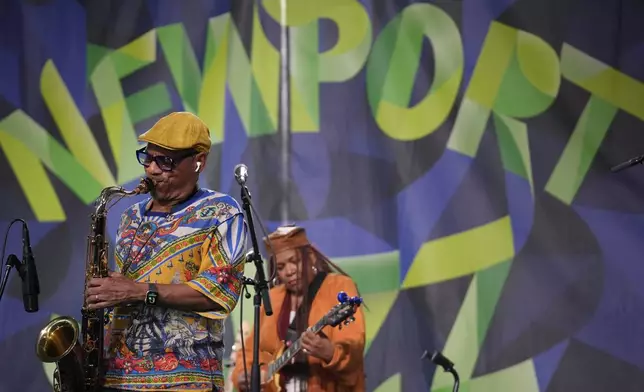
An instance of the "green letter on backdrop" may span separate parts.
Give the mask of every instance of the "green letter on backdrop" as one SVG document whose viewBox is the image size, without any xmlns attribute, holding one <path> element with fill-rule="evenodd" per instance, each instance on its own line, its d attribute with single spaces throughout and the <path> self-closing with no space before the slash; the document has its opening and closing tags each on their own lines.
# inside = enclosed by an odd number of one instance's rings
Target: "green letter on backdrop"
<svg viewBox="0 0 644 392">
<path fill-rule="evenodd" d="M 291 100 L 291 131 L 296 132 L 317 132 L 319 128 L 319 84 L 325 82 L 342 82 L 353 78 L 362 68 L 367 58 L 371 45 L 371 22 L 364 6 L 355 0 L 289 0 L 287 4 L 286 24 L 290 27 L 290 64 L 291 84 L 290 88 Z M 321 19 L 331 20 L 336 26 L 338 31 L 337 41 L 332 48 L 322 53 L 318 53 L 319 31 L 318 21 Z M 279 23 L 280 19 L 280 0 L 265 0 L 263 4 L 268 14 Z"/>
<path fill-rule="evenodd" d="M 559 60 L 553 49 L 539 37 L 494 21 L 491 25 L 476 66 L 457 116 L 453 131 L 448 144 L 448 148 L 470 156 L 475 156 L 491 111 L 508 118 L 514 117 L 525 118 L 534 116 L 545 111 L 554 100 L 558 92 L 560 81 Z"/>
<path fill-rule="evenodd" d="M 392 138 L 400 140 L 416 140 L 433 132 L 444 122 L 454 103 L 463 74 L 463 52 L 460 34 L 455 23 L 443 10 L 432 4 L 414 4 L 407 7 L 388 24 L 379 35 L 375 43 L 367 64 L 367 90 L 369 102 L 375 118 L 383 132 Z M 410 108 L 409 104 L 421 55 L 423 37 L 430 38 L 436 64 L 432 85 L 426 96 L 416 105 Z"/>
</svg>

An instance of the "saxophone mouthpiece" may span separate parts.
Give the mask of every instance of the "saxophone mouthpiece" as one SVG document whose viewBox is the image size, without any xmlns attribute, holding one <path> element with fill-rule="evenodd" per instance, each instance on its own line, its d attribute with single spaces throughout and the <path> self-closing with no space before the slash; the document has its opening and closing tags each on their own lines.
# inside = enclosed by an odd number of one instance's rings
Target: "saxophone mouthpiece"
<svg viewBox="0 0 644 392">
<path fill-rule="evenodd" d="M 135 194 L 145 194 L 150 192 L 153 188 L 153 184 L 152 180 L 146 177 L 143 177 L 138 185 L 135 190 Z"/>
</svg>

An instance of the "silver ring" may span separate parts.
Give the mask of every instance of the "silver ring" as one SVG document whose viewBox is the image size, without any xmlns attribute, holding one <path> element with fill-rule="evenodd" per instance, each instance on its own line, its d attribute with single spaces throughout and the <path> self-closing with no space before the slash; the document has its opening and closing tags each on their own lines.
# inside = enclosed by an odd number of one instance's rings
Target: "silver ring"
<svg viewBox="0 0 644 392">
<path fill-rule="evenodd" d="M 98 303 L 99 300 L 99 296 L 97 295 L 96 294 L 95 298 Z"/>
</svg>

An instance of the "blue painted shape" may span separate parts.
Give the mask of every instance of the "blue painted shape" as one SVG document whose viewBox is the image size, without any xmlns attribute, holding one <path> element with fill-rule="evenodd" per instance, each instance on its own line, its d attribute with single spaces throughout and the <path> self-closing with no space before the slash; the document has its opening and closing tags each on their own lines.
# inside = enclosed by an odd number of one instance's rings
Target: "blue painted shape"
<svg viewBox="0 0 644 392">
<path fill-rule="evenodd" d="M 464 232 L 500 219 L 508 214 L 505 187 L 505 174 L 498 150 L 498 144 L 493 132 L 485 132 L 479 152 L 473 159 L 456 190 L 443 210 L 439 219 L 429 236 L 429 241 Z"/>
<path fill-rule="evenodd" d="M 256 198 L 253 185 L 257 178 L 252 159 L 253 155 L 245 152 L 249 143 L 246 131 L 238 110 L 230 92 L 227 88 L 225 91 L 225 103 L 224 142 L 225 148 L 221 148 L 220 167 L 220 180 L 219 184 L 207 184 L 212 188 L 219 188 L 218 190 L 225 193 L 231 194 L 237 201 L 241 203 L 240 194 L 240 187 L 236 182 L 234 176 L 234 166 L 242 162 L 248 166 L 249 173 L 248 184 L 252 197 Z M 216 157 L 211 154 L 209 165 L 216 164 Z"/>
<path fill-rule="evenodd" d="M 533 360 L 535 372 L 540 391 L 547 391 L 549 383 L 558 367 L 561 359 L 564 355 L 569 342 L 568 340 L 564 340 L 550 349 L 540 354 L 533 357 Z"/>
<path fill-rule="evenodd" d="M 19 1 L 6 1 L 2 3 L 2 8 L 0 12 L 0 64 L 2 68 L 3 80 L 0 84 L 0 95 L 12 104 L 17 107 L 21 106 L 20 102 L 22 97 L 21 91 L 20 80 L 21 73 L 20 66 L 20 53 L 24 47 L 23 43 L 24 39 L 23 35 L 16 33 L 22 30 L 22 25 L 21 6 Z"/>
<path fill-rule="evenodd" d="M 36 69 L 38 77 L 35 82 L 39 83 L 42 68 L 46 60 L 52 60 L 75 102 L 76 102 L 83 116 L 87 115 L 82 104 L 86 90 L 86 79 L 78 75 L 86 75 L 86 57 L 85 59 L 87 41 L 86 30 L 86 16 L 82 5 L 77 2 L 51 2 L 50 4 L 38 6 L 23 4 L 22 9 L 25 37 L 29 43 L 25 42 L 26 45 L 39 45 L 41 49 L 25 48 L 25 61 L 30 62 Z"/>
<path fill-rule="evenodd" d="M 514 341 L 521 338 L 524 333 L 536 324 L 549 326 L 557 323 L 547 319 L 545 315 L 556 303 L 563 307 L 558 298 L 564 294 L 568 288 L 581 281 L 584 277 L 578 275 L 577 266 L 584 262 L 585 256 L 581 255 L 572 260 L 571 256 L 564 255 L 550 258 L 522 254 L 519 259 L 515 260 L 498 303 L 483 348 L 497 351 L 501 348 L 509 345 Z M 553 329 L 559 325 L 552 325 Z"/>
<path fill-rule="evenodd" d="M 644 230 L 644 216 L 574 206 L 596 235 L 598 241 L 605 259 L 604 266 L 602 297 L 594 316 L 575 336 L 578 340 L 630 363 L 640 366 L 644 361 L 644 338 L 640 326 L 644 324 L 644 287 L 641 283 L 644 272 L 644 264 L 641 260 L 644 250 L 644 243 L 641 239 L 641 234 Z"/>
<path fill-rule="evenodd" d="M 304 204 L 305 204 L 308 216 L 313 217 L 317 216 L 325 207 L 327 202 L 331 185 L 331 160 L 333 159 L 323 135 L 317 133 L 315 134 L 293 134 L 291 139 L 290 160 L 290 171 L 291 177 Z M 356 190 L 347 189 L 348 197 L 358 196 Z"/>
<path fill-rule="evenodd" d="M 364 67 L 359 71 L 355 77 L 342 83 L 324 84 L 320 86 L 319 97 L 320 106 L 319 111 L 321 132 L 326 139 L 330 150 L 340 149 L 352 153 L 380 159 L 396 163 L 396 149 L 391 147 L 398 141 L 394 141 L 381 130 L 376 121 L 366 99 L 366 70 L 367 62 Z M 351 102 L 359 102 L 358 106 L 346 104 L 347 100 Z M 365 113 L 371 115 L 355 115 L 358 113 Z"/>
<path fill-rule="evenodd" d="M 44 326 L 48 321 L 51 313 L 45 304 L 39 301 L 39 308 L 38 312 L 28 313 L 24 310 L 22 299 L 13 298 L 9 296 L 4 295 L 2 299 L 2 303 L 0 307 L 0 320 L 4 321 L 0 325 L 0 343 L 12 338 L 12 336 L 29 327 L 40 325 Z M 8 282 L 7 287 L 11 284 L 13 280 L 20 280 L 18 274 L 14 271 L 12 271 Z M 36 336 L 33 337 L 35 342 Z"/>
<path fill-rule="evenodd" d="M 398 205 L 397 214 L 400 256 L 400 279 L 403 280 L 420 246 L 427 241 L 432 230 L 447 205 L 458 188 L 472 161 L 469 157 L 446 149 L 444 153 L 436 163 L 434 167 L 400 193 L 397 198 Z"/>
<path fill-rule="evenodd" d="M 189 24 L 195 22 L 195 16 L 185 12 L 186 4 L 172 0 L 147 0 L 147 7 L 154 24 L 156 27 L 177 23 Z M 232 0 L 219 0 L 215 1 L 209 0 L 195 0 L 191 2 L 190 7 L 199 7 L 205 14 L 199 15 L 199 19 L 205 17 L 213 17 L 230 11 L 232 4 Z"/>
<path fill-rule="evenodd" d="M 16 107 L 20 107 L 21 91 L 19 82 L 20 78 L 20 73 L 19 58 L 16 53 L 12 53 L 5 48 L 0 47 L 0 63 L 2 66 L 2 71 L 4 76 L 3 81 L 0 85 L 0 96 Z"/>
<path fill-rule="evenodd" d="M 29 233 L 29 237 L 36 264 L 40 263 L 40 258 L 46 255 L 40 255 L 34 249 L 41 239 L 45 237 L 52 230 L 58 227 L 61 223 L 57 222 L 51 223 L 43 223 L 33 220 L 26 220 Z M 7 256 L 12 253 L 19 257 L 22 257 L 22 224 L 19 222 L 15 222 L 11 228 L 11 230 L 8 234 L 5 252 L 5 260 L 1 261 L 3 266 Z M 2 221 L 0 224 L 0 241 L 4 241 L 5 234 L 9 225 L 9 221 Z"/>
<path fill-rule="evenodd" d="M 515 253 L 519 251 L 525 244 L 531 231 L 534 219 L 534 199 L 532 195 L 529 182 L 525 179 L 512 173 L 506 171 L 505 180 L 508 213 L 510 215 Z"/>
</svg>

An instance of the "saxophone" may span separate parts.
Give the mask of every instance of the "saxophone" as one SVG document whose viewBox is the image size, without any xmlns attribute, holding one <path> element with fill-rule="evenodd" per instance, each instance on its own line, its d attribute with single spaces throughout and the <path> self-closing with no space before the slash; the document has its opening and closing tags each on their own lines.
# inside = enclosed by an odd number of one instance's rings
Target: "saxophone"
<svg viewBox="0 0 644 392">
<path fill-rule="evenodd" d="M 40 331 L 36 345 L 36 354 L 41 361 L 48 363 L 55 362 L 56 366 L 53 376 L 54 392 L 97 392 L 102 388 L 103 366 L 104 328 L 106 322 L 104 309 L 88 310 L 84 294 L 81 325 L 72 317 L 62 316 L 52 320 Z M 85 293 L 89 280 L 96 277 L 101 278 L 108 276 L 108 242 L 106 236 L 106 227 L 108 204 L 113 198 L 149 193 L 153 185 L 149 179 L 143 178 L 136 188 L 131 191 L 127 191 L 120 187 L 114 186 L 103 189 L 97 201 L 95 210 L 91 217 L 91 223 L 86 256 L 85 283 Z"/>
</svg>

